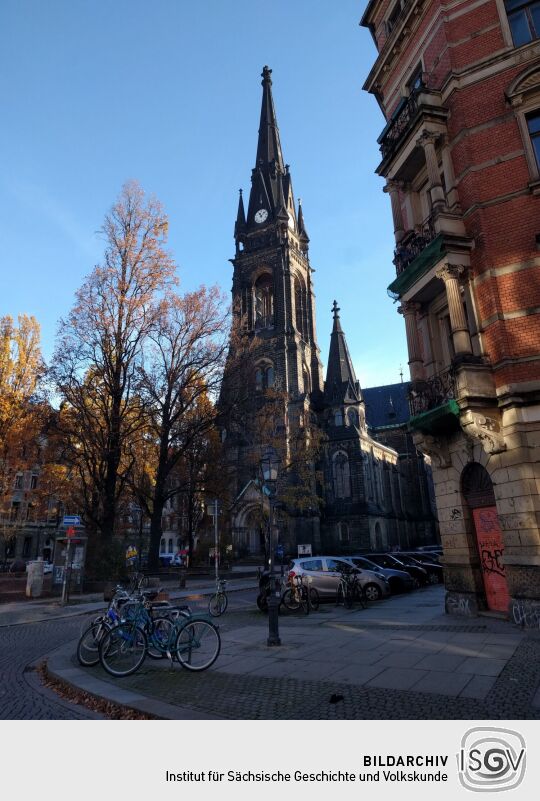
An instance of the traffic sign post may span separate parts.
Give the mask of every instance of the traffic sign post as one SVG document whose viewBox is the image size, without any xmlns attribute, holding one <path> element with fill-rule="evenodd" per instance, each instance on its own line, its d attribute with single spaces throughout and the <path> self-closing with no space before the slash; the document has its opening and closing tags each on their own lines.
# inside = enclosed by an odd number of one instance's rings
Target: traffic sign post
<svg viewBox="0 0 540 801">
<path fill-rule="evenodd" d="M 69 515 L 63 517 L 63 521 L 62 525 L 67 528 L 75 526 L 81 526 L 81 520 L 80 516 L 76 515 Z"/>
</svg>

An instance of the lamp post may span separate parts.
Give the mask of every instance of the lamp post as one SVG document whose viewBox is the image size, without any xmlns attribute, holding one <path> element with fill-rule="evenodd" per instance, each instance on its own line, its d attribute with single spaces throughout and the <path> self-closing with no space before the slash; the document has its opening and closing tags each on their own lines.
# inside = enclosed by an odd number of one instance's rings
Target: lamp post
<svg viewBox="0 0 540 801">
<path fill-rule="evenodd" d="M 263 493 L 269 498 L 269 534 L 268 538 L 269 550 L 269 580 L 270 592 L 268 600 L 268 612 L 269 626 L 267 646 L 278 646 L 282 644 L 279 635 L 279 623 L 280 581 L 274 573 L 274 555 L 275 551 L 274 534 L 274 517 L 276 490 L 280 463 L 279 456 L 273 448 L 267 447 L 264 452 L 260 462 L 261 471 L 263 479 Z"/>
</svg>

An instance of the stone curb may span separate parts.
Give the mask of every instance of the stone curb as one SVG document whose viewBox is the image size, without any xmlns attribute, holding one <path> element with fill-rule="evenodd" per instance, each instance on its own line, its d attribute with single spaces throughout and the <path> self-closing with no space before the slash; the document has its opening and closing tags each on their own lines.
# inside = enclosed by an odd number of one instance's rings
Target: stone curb
<svg viewBox="0 0 540 801">
<path fill-rule="evenodd" d="M 190 708 L 174 705 L 132 692 L 94 677 L 86 670 L 73 664 L 72 658 L 76 640 L 60 647 L 45 657 L 47 665 L 47 672 L 49 676 L 76 691 L 82 691 L 97 699 L 130 709 L 145 714 L 150 714 L 161 720 L 220 720 L 227 719 L 220 716 L 200 713 Z M 116 681 L 121 682 L 121 678 Z"/>
</svg>

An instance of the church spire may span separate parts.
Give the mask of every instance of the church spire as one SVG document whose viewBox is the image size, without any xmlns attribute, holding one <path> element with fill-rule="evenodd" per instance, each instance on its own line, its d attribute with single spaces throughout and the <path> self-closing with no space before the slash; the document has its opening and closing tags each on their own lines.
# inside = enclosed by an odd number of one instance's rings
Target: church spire
<svg viewBox="0 0 540 801">
<path fill-rule="evenodd" d="M 335 299 L 332 307 L 333 319 L 333 328 L 331 337 L 324 394 L 325 400 L 328 404 L 358 403 L 361 399 L 360 385 L 356 377 L 348 349 L 344 333 L 342 329 L 339 314 L 340 310 Z"/>
<path fill-rule="evenodd" d="M 241 188 L 239 191 L 239 198 L 238 209 L 234 232 L 236 238 L 243 232 L 244 228 L 245 230 L 246 220 L 243 199 L 243 191 Z"/>
<path fill-rule="evenodd" d="M 246 219 L 246 228 L 261 228 L 268 224 L 284 219 L 292 189 L 289 173 L 284 163 L 272 92 L 271 70 L 265 65 L 262 72 L 262 84 L 263 90 L 256 159 L 256 163 L 252 173 L 250 194 Z"/>
<path fill-rule="evenodd" d="M 301 200 L 299 197 L 298 202 L 298 212 L 297 219 L 298 231 L 300 238 L 304 242 L 306 246 L 309 242 L 309 237 L 306 230 L 304 220 Z"/>
<path fill-rule="evenodd" d="M 271 76 L 272 70 L 265 65 L 261 74 L 262 80 L 263 91 L 256 161 L 256 167 L 262 164 L 269 165 L 274 161 L 278 170 L 284 173 L 284 164 L 274 104 L 272 94 L 272 83 Z"/>
</svg>

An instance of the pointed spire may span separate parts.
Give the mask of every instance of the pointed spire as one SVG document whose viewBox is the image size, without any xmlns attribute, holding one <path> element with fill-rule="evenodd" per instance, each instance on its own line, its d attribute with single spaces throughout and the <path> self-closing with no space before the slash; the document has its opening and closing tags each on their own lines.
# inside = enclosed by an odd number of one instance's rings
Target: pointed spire
<svg viewBox="0 0 540 801">
<path fill-rule="evenodd" d="M 252 182 L 246 218 L 248 228 L 261 226 L 261 217 L 268 223 L 283 218 L 282 206 L 287 211 L 287 200 L 291 191 L 290 178 L 285 167 L 281 147 L 278 127 L 272 94 L 271 70 L 265 66 L 262 73 L 262 84 L 263 90 L 255 169 L 252 172 Z M 257 212 L 266 211 L 260 216 L 256 219 Z"/>
<path fill-rule="evenodd" d="M 261 75 L 262 79 L 263 92 L 256 160 L 256 164 L 270 164 L 274 161 L 277 168 L 282 172 L 284 171 L 284 165 L 274 104 L 272 94 L 272 82 L 271 77 L 272 70 L 265 65 Z"/>
<path fill-rule="evenodd" d="M 236 237 L 244 230 L 246 223 L 245 213 L 243 199 L 243 190 L 239 188 L 239 199 L 237 216 L 235 224 L 235 228 L 234 232 Z"/>
<path fill-rule="evenodd" d="M 278 173 L 277 179 L 278 191 L 276 214 L 276 217 L 285 221 L 286 223 L 288 220 L 288 215 L 284 193 L 283 188 L 283 178 L 281 173 Z"/>
<path fill-rule="evenodd" d="M 298 202 L 298 230 L 300 238 L 304 240 L 306 244 L 309 242 L 309 238 L 305 226 L 303 214 L 301 199 L 299 197 Z"/>
<path fill-rule="evenodd" d="M 333 321 L 333 327 L 331 337 L 324 394 L 326 403 L 332 404 L 356 403 L 361 401 L 361 390 L 355 374 L 344 333 L 342 329 L 339 314 L 340 309 L 335 299 L 332 307 Z"/>
</svg>

